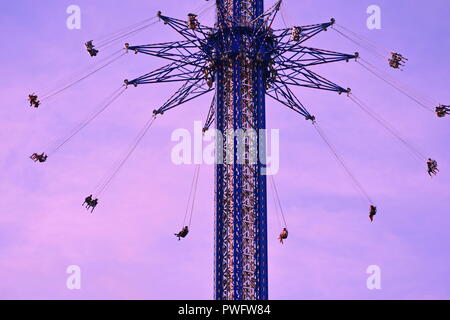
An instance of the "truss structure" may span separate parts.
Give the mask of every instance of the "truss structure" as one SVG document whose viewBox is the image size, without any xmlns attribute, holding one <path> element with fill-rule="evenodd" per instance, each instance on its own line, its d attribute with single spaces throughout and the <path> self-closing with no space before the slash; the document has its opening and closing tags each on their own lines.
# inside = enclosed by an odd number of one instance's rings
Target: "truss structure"
<svg viewBox="0 0 450 320">
<path fill-rule="evenodd" d="M 145 84 L 171 82 L 181 82 L 181 86 L 154 114 L 161 114 L 207 93 L 215 91 L 205 126 L 205 131 L 215 122 L 217 131 L 222 133 L 223 139 L 217 139 L 217 158 L 215 175 L 215 299 L 268 299 L 266 178 L 265 173 L 265 136 L 263 130 L 266 126 L 265 102 L 266 94 L 309 120 L 315 119 L 292 91 L 291 86 L 311 88 L 348 94 L 351 89 L 345 89 L 309 69 L 316 65 L 349 60 L 358 58 L 358 54 L 347 54 L 303 46 L 307 40 L 326 30 L 334 24 L 334 19 L 326 23 L 274 30 L 273 23 L 280 9 L 281 0 L 264 12 L 264 0 L 216 0 L 217 18 L 214 27 L 203 26 L 192 13 L 186 21 L 165 16 L 159 11 L 158 16 L 164 24 L 176 31 L 184 40 L 146 45 L 126 45 L 128 50 L 169 60 L 168 64 L 156 70 L 134 79 L 124 81 L 128 85 L 138 86 Z"/>
</svg>

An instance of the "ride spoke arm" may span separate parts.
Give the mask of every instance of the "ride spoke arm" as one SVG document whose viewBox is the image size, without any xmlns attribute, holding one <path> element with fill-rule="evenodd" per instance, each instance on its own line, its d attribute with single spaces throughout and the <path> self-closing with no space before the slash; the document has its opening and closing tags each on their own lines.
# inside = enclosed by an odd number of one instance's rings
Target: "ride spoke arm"
<svg viewBox="0 0 450 320">
<path fill-rule="evenodd" d="M 175 41 L 177 42 L 155 43 L 157 44 L 139 45 L 131 46 L 127 44 L 125 45 L 125 49 L 133 51 L 137 54 L 137 53 L 141 53 L 174 61 L 178 61 L 181 59 L 185 59 L 190 57 L 195 58 L 202 54 L 197 51 L 198 47 L 189 41 Z"/>
<path fill-rule="evenodd" d="M 279 65 L 279 70 L 285 69 L 289 69 L 298 67 L 300 68 L 308 66 L 330 63 L 335 62 L 344 61 L 348 62 L 352 59 L 356 60 L 359 56 L 359 53 L 349 54 L 337 52 L 314 48 L 299 46 L 297 46 L 286 52 L 286 55 L 278 57 L 276 61 Z"/>
<path fill-rule="evenodd" d="M 281 70 L 278 74 L 278 78 L 274 81 L 281 83 L 285 85 L 291 85 L 312 88 L 322 90 L 337 92 L 340 94 L 343 93 L 349 93 L 350 89 L 348 88 L 346 89 L 321 76 L 314 72 L 302 67 L 297 67 L 287 70 Z"/>
<path fill-rule="evenodd" d="M 174 108 L 185 103 L 214 90 L 214 88 L 210 88 L 206 85 L 206 81 L 201 76 L 202 72 L 199 71 L 194 79 L 186 81 L 183 86 L 178 89 L 159 109 L 153 111 L 154 115 L 162 114 L 166 111 Z"/>
<path fill-rule="evenodd" d="M 275 31 L 274 36 L 275 40 L 277 40 L 279 44 L 278 47 L 278 52 L 275 57 L 277 57 L 293 49 L 309 39 L 322 32 L 325 31 L 335 23 L 335 19 L 331 19 L 331 21 L 326 23 L 317 24 L 297 27 L 300 31 L 298 40 L 293 41 L 292 36 L 293 28 L 282 29 Z"/>
<path fill-rule="evenodd" d="M 288 86 L 284 84 L 280 83 L 273 83 L 271 89 L 267 90 L 266 94 L 275 100 L 286 106 L 296 112 L 304 116 L 306 120 L 314 120 L 314 116 L 312 116 L 299 100 Z"/>
<path fill-rule="evenodd" d="M 203 67 L 205 64 L 204 62 L 202 66 L 192 66 L 183 60 L 179 62 L 173 62 L 160 68 L 153 71 L 135 79 L 131 80 L 125 80 L 125 85 L 132 85 L 136 86 L 142 84 L 162 83 L 173 82 L 185 81 L 190 80 L 199 80 L 203 79 L 202 74 Z"/>
<path fill-rule="evenodd" d="M 209 35 L 213 33 L 213 29 L 200 24 L 197 24 L 194 30 L 188 27 L 188 23 L 187 21 L 169 17 L 161 15 L 162 14 L 158 13 L 158 17 L 166 24 L 168 25 L 187 40 L 201 50 L 206 51 L 205 48 L 207 45 L 207 39 Z"/>
</svg>

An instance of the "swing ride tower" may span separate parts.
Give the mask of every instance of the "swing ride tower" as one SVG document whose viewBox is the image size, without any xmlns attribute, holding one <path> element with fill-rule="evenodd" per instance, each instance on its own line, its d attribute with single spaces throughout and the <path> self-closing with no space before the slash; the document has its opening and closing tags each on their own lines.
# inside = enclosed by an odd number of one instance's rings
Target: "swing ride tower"
<svg viewBox="0 0 450 320">
<path fill-rule="evenodd" d="M 264 149 L 265 107 L 265 75 L 270 59 L 270 46 L 262 17 L 263 13 L 263 0 L 221 0 L 217 2 L 218 52 L 222 53 L 216 60 L 216 130 L 222 134 L 223 139 L 217 139 L 217 150 L 224 150 L 217 153 L 215 178 L 215 299 L 267 299 L 268 285 L 267 262 L 267 219 L 265 161 Z"/>
<path fill-rule="evenodd" d="M 281 8 L 282 0 L 277 0 L 269 9 L 264 9 L 264 0 L 217 0 L 210 5 L 216 7 L 216 22 L 212 28 L 201 24 L 196 14 L 188 14 L 187 21 L 165 16 L 161 12 L 133 28 L 103 41 L 97 48 L 109 46 L 113 42 L 140 31 L 160 21 L 177 32 L 184 40 L 144 45 L 125 44 L 125 49 L 114 53 L 103 61 L 95 70 L 55 91 L 40 97 L 45 100 L 69 88 L 110 64 L 130 51 L 169 60 L 168 64 L 134 79 L 128 80 L 113 94 L 102 107 L 78 127 L 51 152 L 56 152 L 90 122 L 98 116 L 130 86 L 160 83 L 182 83 L 168 100 L 155 110 L 122 159 L 94 193 L 96 198 L 104 191 L 136 148 L 155 120 L 169 111 L 208 93 L 215 93 L 204 126 L 205 132 L 216 122 L 215 206 L 214 298 L 220 300 L 268 300 L 267 202 L 266 197 L 266 174 L 270 174 L 265 160 L 266 96 L 285 106 L 305 119 L 309 120 L 371 206 L 373 202 L 351 172 L 319 126 L 318 121 L 305 107 L 292 91 L 292 87 L 310 88 L 346 95 L 356 104 L 386 128 L 411 150 L 416 150 L 393 131 L 364 104 L 346 89 L 311 70 L 317 65 L 354 60 L 361 64 L 358 53 L 349 54 L 304 46 L 307 40 L 335 26 L 334 18 L 324 23 L 275 29 L 273 24 Z M 450 112 L 448 106 L 440 106 L 438 116 L 443 117 Z M 36 108 L 40 105 L 35 95 L 30 95 L 29 100 Z M 91 43 L 87 48 L 90 54 L 98 52 Z M 375 72 L 364 64 L 368 71 Z"/>
<path fill-rule="evenodd" d="M 216 92 L 205 124 L 205 132 L 215 121 L 216 127 L 215 207 L 215 234 L 214 297 L 219 300 L 268 300 L 267 237 L 267 222 L 265 136 L 266 121 L 265 100 L 267 95 L 309 120 L 315 119 L 295 96 L 288 85 L 345 93 L 349 91 L 311 71 L 307 67 L 320 64 L 356 59 L 358 54 L 347 54 L 301 46 L 303 42 L 332 26 L 334 21 L 306 26 L 274 30 L 273 24 L 283 0 L 277 0 L 272 7 L 264 11 L 264 0 L 216 0 L 216 22 L 214 28 L 201 25 L 195 14 L 189 14 L 187 21 L 167 17 L 158 12 L 159 19 L 179 33 L 186 40 L 139 46 L 126 45 L 127 50 L 172 60 L 168 65 L 124 83 L 136 86 L 143 84 L 182 81 L 183 85 L 158 109 L 153 112 L 156 116 L 209 92 Z"/>
</svg>

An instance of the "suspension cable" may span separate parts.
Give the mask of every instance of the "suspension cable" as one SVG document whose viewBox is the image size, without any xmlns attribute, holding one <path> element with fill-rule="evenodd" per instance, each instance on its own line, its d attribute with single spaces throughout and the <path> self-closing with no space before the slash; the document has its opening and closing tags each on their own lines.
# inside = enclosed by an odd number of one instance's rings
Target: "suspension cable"
<svg viewBox="0 0 450 320">
<path fill-rule="evenodd" d="M 208 12 L 214 7 L 216 6 L 216 3 L 211 3 L 213 4 L 209 5 L 208 4 L 202 9 L 198 11 L 198 16 L 200 17 L 207 13 Z"/>
<path fill-rule="evenodd" d="M 272 194 L 272 198 L 276 214 L 276 216 L 279 228 L 282 228 L 282 224 L 280 220 L 280 215 L 277 201 L 276 200 L 275 192 L 274 189 L 272 179 L 269 179 L 269 183 L 271 190 Z"/>
<path fill-rule="evenodd" d="M 153 117 L 148 120 L 144 127 L 137 136 L 135 140 L 126 153 L 124 157 L 119 163 L 118 165 L 112 172 L 101 185 L 98 189 L 97 196 L 101 195 L 110 184 L 113 179 L 124 165 L 133 153 L 137 147 L 140 142 L 144 137 L 153 124 L 156 118 L 154 115 Z"/>
<path fill-rule="evenodd" d="M 282 218 L 284 225 L 285 228 L 287 228 L 287 225 L 283 209 L 281 203 L 274 177 L 272 176 L 274 175 L 270 175 L 270 179 L 274 190 L 274 196 L 275 198 L 281 213 Z"/>
<path fill-rule="evenodd" d="M 61 89 L 57 89 L 49 94 L 45 95 L 41 98 L 41 101 L 47 100 L 70 88 L 101 70 L 108 66 L 120 58 L 127 53 L 126 51 L 116 57 L 112 57 L 114 56 L 121 51 L 125 50 L 123 49 L 119 49 L 121 50 L 116 52 L 111 55 L 112 59 L 103 64 L 99 67 L 78 79 L 69 83 L 62 88 Z"/>
<path fill-rule="evenodd" d="M 182 227 L 186 226 L 186 220 L 189 219 L 189 228 L 192 215 L 193 208 L 193 204 L 191 205 L 194 201 L 191 199 L 195 198 L 195 194 L 197 187 L 196 188 L 196 183 L 198 180 L 198 176 L 200 168 L 200 167 L 199 163 L 195 168 L 194 173 L 192 180 L 187 203 Z"/>
<path fill-rule="evenodd" d="M 372 110 L 363 102 L 354 95 L 349 95 L 350 100 L 351 100 L 365 112 L 380 124 L 390 133 L 402 143 L 417 157 L 421 160 L 426 160 L 427 158 L 414 146 L 401 136 L 395 128 L 374 111 Z"/>
<path fill-rule="evenodd" d="M 322 139 L 326 144 L 338 162 L 343 168 L 347 174 L 350 178 L 357 190 L 359 190 L 361 194 L 364 198 L 366 198 L 369 203 L 369 204 L 373 205 L 373 202 L 363 187 L 359 182 L 346 164 L 344 160 L 339 154 L 336 149 L 331 143 L 317 122 L 317 120 L 316 119 L 313 123 L 314 127 Z"/>
<path fill-rule="evenodd" d="M 133 36 L 146 29 L 155 24 L 159 22 L 160 21 L 153 21 L 153 22 L 146 25 L 140 27 L 134 30 L 129 31 L 113 39 L 111 39 L 107 41 L 102 42 L 102 43 L 96 46 L 101 49 L 105 49 L 122 39 Z"/>
<path fill-rule="evenodd" d="M 185 213 L 183 220 L 182 226 L 183 228 L 186 224 L 186 221 L 188 214 L 190 206 L 191 196 L 192 198 L 192 192 L 194 188 L 194 185 L 196 174 L 197 167 L 194 172 L 194 175 L 192 180 L 190 189 L 188 199 L 186 206 Z"/>
<path fill-rule="evenodd" d="M 289 28 L 287 21 L 287 17 L 286 19 L 287 14 L 287 10 L 285 10 L 285 2 L 282 2 L 280 9 L 280 11 L 283 23 L 285 27 L 285 28 Z"/>
<path fill-rule="evenodd" d="M 357 61 L 357 63 L 374 75 L 386 83 L 394 88 L 398 91 L 412 100 L 422 107 L 426 110 L 434 113 L 434 112 L 433 108 L 428 106 L 418 98 L 408 92 L 400 86 L 395 84 L 394 82 L 389 80 L 381 75 L 375 71 L 373 66 L 369 63 L 363 59 L 361 59 L 364 63 Z"/>
<path fill-rule="evenodd" d="M 353 31 L 348 28 L 347 28 L 342 25 L 336 23 L 335 25 L 342 30 L 351 34 L 362 41 L 364 41 L 371 46 L 376 50 L 381 52 L 385 54 L 388 54 L 392 52 L 392 50 L 388 48 L 375 43 L 366 37 Z"/>
<path fill-rule="evenodd" d="M 399 90 L 403 90 L 408 94 L 413 96 L 412 92 L 407 92 L 408 90 L 411 91 L 415 92 L 415 96 L 417 100 L 424 100 L 424 101 L 421 102 L 425 102 L 426 99 L 430 104 L 437 104 L 437 101 L 433 98 L 427 95 L 422 92 L 421 92 L 420 96 L 417 92 L 419 90 L 406 86 L 408 85 L 402 84 L 399 80 L 395 81 L 394 79 L 389 79 L 389 76 L 384 72 L 365 59 L 361 58 L 359 59 L 363 62 L 359 64 L 363 64 L 367 67 L 371 69 L 374 73 L 378 73 L 382 79 L 384 81 L 390 85 L 394 87 L 399 87 L 398 91 Z"/>
<path fill-rule="evenodd" d="M 85 67 L 77 68 L 77 72 L 71 73 L 73 74 L 66 75 L 60 78 L 56 81 L 52 83 L 49 82 L 37 90 L 39 97 L 44 97 L 49 95 L 66 85 L 73 82 L 82 77 L 91 71 L 109 60 L 114 57 L 118 54 L 125 49 L 120 49 L 99 60 L 95 60 L 95 62 L 84 66 Z"/>
<path fill-rule="evenodd" d="M 49 155 L 56 153 L 57 151 L 67 143 L 83 129 L 95 119 L 102 113 L 115 101 L 126 91 L 126 87 L 122 86 L 113 92 L 113 94 L 108 97 L 102 105 L 100 109 L 96 111 L 91 115 L 84 121 L 72 130 L 72 133 L 60 142 L 53 148 L 51 150 L 48 154 Z"/>
<path fill-rule="evenodd" d="M 215 1 L 211 4 L 213 5 L 204 2 L 203 0 L 202 3 L 197 6 L 192 12 L 198 15 L 201 13 L 199 12 L 201 12 L 209 7 L 215 6 L 216 5 Z"/>
<path fill-rule="evenodd" d="M 101 46 L 102 44 L 107 42 L 113 39 L 116 39 L 125 33 L 129 32 L 129 30 L 134 30 L 138 28 L 147 23 L 149 23 L 153 20 L 157 18 L 158 17 L 152 17 L 143 20 L 137 23 L 122 28 L 110 34 L 103 35 L 95 38 L 97 43 L 97 46 Z"/>
<path fill-rule="evenodd" d="M 332 25 L 332 29 L 345 38 L 354 43 L 358 46 L 380 57 L 384 59 L 386 58 L 385 55 L 384 55 L 375 49 L 368 46 L 355 39 L 352 38 L 344 33 L 333 26 Z"/>
<path fill-rule="evenodd" d="M 190 229 L 191 227 L 192 218 L 194 210 L 194 206 L 196 197 L 198 182 L 200 170 L 200 165 L 197 165 L 197 174 L 196 174 L 194 187 L 192 200 L 191 205 L 191 210 L 189 220 L 188 228 Z"/>
</svg>

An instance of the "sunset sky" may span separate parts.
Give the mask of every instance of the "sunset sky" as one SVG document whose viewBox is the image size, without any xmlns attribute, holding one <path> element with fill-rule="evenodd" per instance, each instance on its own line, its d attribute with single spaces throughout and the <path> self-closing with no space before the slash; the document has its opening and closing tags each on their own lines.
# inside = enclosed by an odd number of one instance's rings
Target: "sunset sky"
<svg viewBox="0 0 450 320">
<path fill-rule="evenodd" d="M 204 121 L 212 98 L 211 94 L 172 110 L 159 117 L 127 163 L 100 197 L 97 209 L 91 215 L 80 205 L 126 150 L 153 112 L 170 97 L 179 84 L 160 84 L 131 87 L 106 111 L 42 164 L 32 162 L 28 157 L 35 152 L 44 152 L 65 137 L 127 79 L 132 79 L 168 63 L 155 57 L 129 53 L 115 63 L 35 109 L 28 106 L 27 94 L 55 86 L 122 47 L 125 40 L 90 58 L 83 43 L 153 16 L 160 9 L 164 15 L 185 19 L 188 13 L 211 3 L 201 0 L 130 1 L 106 0 L 36 1 L 26 0 L 0 1 L 0 33 L 3 45 L 0 55 L 0 90 L 3 101 L 0 113 L 0 299 L 209 299 L 213 298 L 214 228 L 214 166 L 201 165 L 198 194 L 190 235 L 179 242 L 173 234 L 181 228 L 195 165 L 176 165 L 171 161 L 172 131 L 182 128 L 193 132 L 195 121 Z M 450 147 L 450 116 L 440 119 L 371 74 L 353 61 L 313 67 L 315 71 L 352 92 L 388 121 L 410 142 L 439 163 L 441 173 L 432 180 L 427 174 L 426 165 L 344 95 L 304 88 L 293 88 L 301 101 L 317 119 L 353 172 L 378 206 L 378 213 L 372 225 L 368 218 L 368 206 L 309 122 L 272 99 L 267 99 L 267 128 L 280 131 L 280 169 L 275 178 L 289 230 L 289 237 L 283 246 L 276 240 L 280 230 L 273 204 L 272 191 L 268 188 L 269 299 L 450 299 Z M 411 91 L 429 96 L 444 104 L 450 104 L 450 47 L 449 2 L 444 0 L 417 1 L 399 0 L 285 0 L 275 28 L 326 22 L 332 17 L 340 24 L 382 46 L 401 53 L 409 59 L 404 72 L 390 69 L 386 61 L 359 47 L 332 30 L 320 34 L 303 45 L 348 53 L 356 51 L 395 80 L 411 87 Z M 180 40 L 181 36 L 161 22 L 127 40 L 131 45 Z M 381 290 L 370 290 L 366 287 L 367 269 L 371 264 L 381 267 Z M 72 265 L 81 267 L 81 290 L 70 290 L 66 287 L 67 267 Z M 81 8 L 81 30 L 68 30 L 66 8 L 75 4 Z M 366 24 L 370 4 L 381 7 L 381 30 L 369 30 Z M 213 25 L 215 16 L 213 7 L 198 18 L 203 24 Z M 266 9 L 275 1 L 267 0 Z"/>
</svg>

